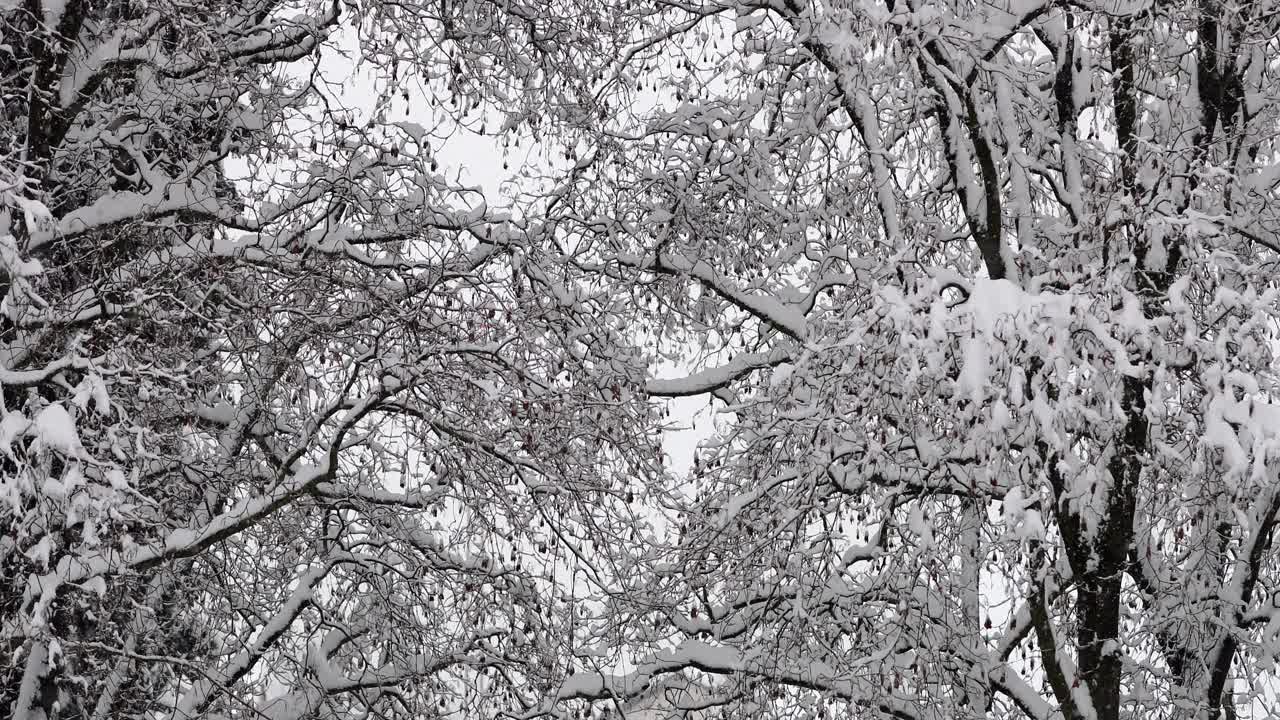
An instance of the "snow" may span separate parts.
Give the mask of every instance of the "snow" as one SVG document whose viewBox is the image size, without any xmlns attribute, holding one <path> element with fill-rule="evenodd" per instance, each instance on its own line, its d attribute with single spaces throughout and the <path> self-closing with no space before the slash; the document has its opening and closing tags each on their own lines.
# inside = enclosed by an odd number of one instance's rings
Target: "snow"
<svg viewBox="0 0 1280 720">
<path fill-rule="evenodd" d="M 910 531 L 919 538 L 920 545 L 922 550 L 931 550 L 935 542 L 931 524 L 925 516 L 923 510 L 920 505 L 917 504 L 912 506 L 908 518 L 908 524 Z"/>
<path fill-rule="evenodd" d="M 961 368 L 957 381 L 957 391 L 969 397 L 975 405 L 982 405 L 988 388 L 991 369 L 991 355 L 997 344 L 997 334 L 1006 320 L 1027 312 L 1037 298 L 1027 294 L 1007 279 L 992 280 L 985 278 L 979 278 L 973 282 L 968 300 L 959 307 L 961 314 L 971 317 L 972 331 L 968 338 L 961 339 Z"/>
<path fill-rule="evenodd" d="M 738 14 L 735 19 L 735 33 L 739 33 L 750 30 L 764 22 L 767 17 L 763 14 Z"/>
<path fill-rule="evenodd" d="M 1015 525 L 1019 521 L 1022 511 L 1026 504 L 1026 500 L 1023 490 L 1020 486 L 1013 486 L 1006 494 L 1003 500 L 1003 511 L 1004 521 L 1006 525 L 1011 526 Z"/>
<path fill-rule="evenodd" d="M 121 45 L 126 29 L 122 29 L 114 35 L 95 46 L 81 57 L 72 58 L 67 64 L 58 86 L 60 106 L 64 108 L 72 107 L 87 83 L 100 72 L 106 63 L 121 58 Z M 80 39 L 84 40 L 86 36 L 82 35 Z"/>
<path fill-rule="evenodd" d="M 649 380 L 646 385 L 648 395 L 664 397 L 682 397 L 703 394 L 724 386 L 756 369 L 780 363 L 786 354 L 776 353 L 745 353 L 737 356 L 724 365 L 703 370 L 684 377 L 676 378 L 660 378 Z"/>
<path fill-rule="evenodd" d="M 770 385 L 775 388 L 785 385 L 791 377 L 794 367 L 791 363 L 780 363 L 773 371 L 770 377 Z"/>
<path fill-rule="evenodd" d="M 43 483 L 42 490 L 42 494 L 47 498 L 57 501 L 61 501 L 66 499 L 69 493 L 69 488 L 61 481 L 53 477 L 46 477 Z"/>
<path fill-rule="evenodd" d="M 52 213 L 41 201 L 16 195 L 16 200 L 23 213 L 25 223 L 29 237 L 29 249 L 43 244 L 53 238 L 56 225 Z"/>
<path fill-rule="evenodd" d="M 266 701 L 258 710 L 258 714 L 268 720 L 296 720 L 306 717 L 314 712 L 313 708 L 322 696 L 318 690 L 312 689 L 300 689 L 284 695 L 274 697 Z"/>
<path fill-rule="evenodd" d="M 104 416 L 110 414 L 110 401 L 105 384 L 100 376 L 95 373 L 89 373 L 77 387 L 72 401 L 78 408 L 85 409 L 92 400 L 98 413 Z"/>
<path fill-rule="evenodd" d="M 488 399 L 493 400 L 500 398 L 501 394 L 496 383 L 487 378 L 471 378 L 470 382 L 475 386 L 483 391 Z"/>
<path fill-rule="evenodd" d="M 1035 507 L 1039 502 L 1038 498 L 1032 496 L 1021 486 L 1013 486 L 1003 499 L 1003 515 L 1007 531 L 1019 540 L 1044 541 L 1046 530 L 1042 515 Z"/>
<path fill-rule="evenodd" d="M 11 457 L 13 457 L 12 442 L 26 433 L 32 422 L 19 411 L 9 411 L 0 421 L 0 450 Z"/>
<path fill-rule="evenodd" d="M 43 272 L 43 265 L 37 260 L 23 260 L 20 255 L 15 238 L 10 234 L 0 235 L 0 265 L 8 274 L 21 277 L 29 277 L 37 275 Z M 27 227 L 31 227 L 30 220 Z"/>
<path fill-rule="evenodd" d="M 152 217 L 180 211 L 185 211 L 218 216 L 222 208 L 212 190 L 198 183 L 174 181 L 157 182 L 150 191 L 144 194 L 130 191 L 120 191 L 107 193 L 90 205 L 81 207 L 66 214 L 57 224 L 57 232 L 66 235 L 82 233 L 107 225 L 139 217 Z M 28 249 L 37 247 L 52 239 L 53 234 L 49 233 L 39 242 L 33 237 Z"/>
<path fill-rule="evenodd" d="M 1221 450 L 1223 454 L 1223 464 L 1228 471 L 1223 478 L 1231 485 L 1236 486 L 1242 478 L 1249 476 L 1261 477 L 1265 472 L 1265 458 L 1280 451 L 1280 405 L 1269 401 L 1260 389 L 1254 378 L 1238 371 L 1224 372 L 1220 366 L 1212 366 L 1205 372 L 1206 387 L 1221 387 L 1211 397 L 1203 417 L 1201 441 L 1204 445 Z"/>
<path fill-rule="evenodd" d="M 66 7 L 66 0 L 42 0 L 41 5 L 44 16 L 44 22 L 47 28 L 56 31 L 62 20 Z"/>
<path fill-rule="evenodd" d="M 25 720 L 41 720 L 44 716 L 44 712 L 36 708 L 36 697 L 43 685 L 41 681 L 47 674 L 49 669 L 48 662 L 47 645 L 43 641 L 35 640 L 29 652 L 17 699 L 11 708 L 14 718 L 21 718 Z"/>
<path fill-rule="evenodd" d="M 804 340 L 808 334 L 807 319 L 798 307 L 770 296 L 745 292 L 734 287 L 728 282 L 706 261 L 691 262 L 677 255 L 664 255 L 662 261 L 679 271 L 696 278 L 708 288 L 738 307 L 751 313 L 776 329 L 798 340 Z"/>
<path fill-rule="evenodd" d="M 1022 521 L 1017 529 L 1017 535 L 1020 539 L 1025 540 L 1044 541 L 1046 530 L 1040 511 L 1032 509 L 1024 510 L 1022 517 Z"/>
<path fill-rule="evenodd" d="M 43 613 L 55 598 L 58 587 L 64 583 L 81 583 L 95 576 L 129 567 L 143 566 L 165 557 L 181 557 L 231 534 L 278 509 L 287 499 L 315 485 L 328 472 L 325 465 L 301 465 L 293 473 L 289 481 L 282 484 L 274 493 L 245 499 L 196 529 L 181 529 L 173 531 L 161 543 L 137 545 L 121 540 L 123 554 L 105 551 L 88 558 L 78 558 L 73 564 L 71 556 L 63 556 L 54 572 L 41 576 L 32 576 L 28 582 L 28 593 L 39 596 L 40 600 L 33 614 L 37 622 L 42 622 Z"/>
<path fill-rule="evenodd" d="M 697 640 L 685 640 L 676 647 L 658 653 L 653 661 L 638 665 L 632 673 L 612 674 L 580 672 L 567 678 L 556 694 L 557 701 L 578 698 L 600 698 L 608 696 L 630 697 L 640 693 L 653 682 L 655 676 L 688 667 L 696 667 L 717 672 L 727 673 L 741 670 L 746 659 L 741 651 L 733 647 L 717 645 Z"/>
<path fill-rule="evenodd" d="M 672 213 L 663 208 L 655 207 L 650 210 L 648 217 L 648 222 L 655 225 L 665 223 L 671 220 L 673 217 Z"/>
<path fill-rule="evenodd" d="M 81 584 L 81 589 L 96 594 L 100 598 L 104 596 L 107 590 L 107 585 L 105 579 L 101 576 L 96 576 Z"/>
<path fill-rule="evenodd" d="M 987 390 L 990 373 L 990 349 L 994 339 L 988 336 L 972 336 L 961 341 L 962 347 L 961 369 L 957 378 L 957 391 L 969 397 L 975 405 L 982 405 Z"/>
<path fill-rule="evenodd" d="M 991 420 L 989 426 L 993 432 L 999 432 L 1004 430 L 1010 426 L 1012 422 L 1012 416 L 1009 407 L 1002 398 L 998 398 L 992 403 L 991 414 Z M 1009 391 L 1012 393 L 1012 386 Z"/>
<path fill-rule="evenodd" d="M 1012 669 L 1002 662 L 990 675 L 991 682 L 1010 694 L 1018 703 L 1020 707 L 1031 712 L 1032 716 L 1035 720 L 1046 720 L 1054 714 L 1054 708 L 1033 688 Z"/>
<path fill-rule="evenodd" d="M 232 113 L 241 128 L 253 132 L 261 131 L 267 127 L 267 121 L 260 106 L 239 106 Z"/>
<path fill-rule="evenodd" d="M 73 458 L 83 458 L 85 453 L 73 420 L 61 403 L 51 403 L 38 414 L 34 421 L 35 433 L 40 447 L 46 447 Z"/>
<path fill-rule="evenodd" d="M 973 319 L 974 330 L 983 335 L 990 336 L 996 331 L 997 325 L 1001 319 L 1027 312 L 1032 309 L 1040 297 L 1026 293 L 1009 279 L 999 279 L 979 278 L 973 281 L 969 299 L 964 305 Z"/>
<path fill-rule="evenodd" d="M 25 552 L 25 556 L 38 565 L 43 568 L 48 568 L 53 545 L 53 538 L 49 535 L 44 535 L 39 541 Z"/>
<path fill-rule="evenodd" d="M 222 669 L 209 672 L 186 692 L 177 706 L 177 717 L 195 717 L 197 708 L 203 708 L 209 697 L 230 678 L 238 678 L 255 665 L 281 634 L 285 632 L 305 607 L 311 604 L 316 587 L 329 573 L 330 566 L 326 563 L 317 563 L 296 579 L 294 588 L 287 599 L 263 625 L 253 639 Z"/>
<path fill-rule="evenodd" d="M 1246 183 L 1248 187 L 1256 193 L 1264 196 L 1268 195 L 1275 186 L 1280 183 L 1280 163 L 1268 165 L 1259 167 L 1257 171 L 1246 178 Z"/>
<path fill-rule="evenodd" d="M 1225 465 L 1229 468 L 1240 469 L 1247 463 L 1248 455 L 1232 428 L 1225 418 L 1231 413 L 1232 403 L 1219 394 L 1211 400 L 1208 410 L 1204 415 L 1202 441 L 1208 446 L 1223 451 Z"/>
<path fill-rule="evenodd" d="M 565 699 L 579 697 L 597 697 L 603 695 L 606 687 L 606 680 L 603 675 L 588 673 L 578 673 L 566 679 L 557 693 L 558 699 Z"/>
</svg>

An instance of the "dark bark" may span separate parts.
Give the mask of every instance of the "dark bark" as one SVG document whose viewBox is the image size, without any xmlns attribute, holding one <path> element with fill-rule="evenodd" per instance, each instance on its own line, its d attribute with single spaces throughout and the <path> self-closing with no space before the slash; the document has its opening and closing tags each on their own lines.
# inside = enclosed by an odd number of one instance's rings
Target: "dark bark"
<svg viewBox="0 0 1280 720">
<path fill-rule="evenodd" d="M 70 0 L 65 5 L 64 11 L 56 28 L 37 28 L 31 33 L 28 45 L 29 61 L 32 65 L 26 132 L 26 159 L 47 186 L 51 181 L 49 167 L 56 149 L 62 142 L 71 120 L 61 107 L 58 98 L 59 84 L 72 50 L 86 18 L 86 0 Z M 27 9 L 35 17 L 42 17 L 43 9 L 39 0 L 28 0 Z"/>
</svg>

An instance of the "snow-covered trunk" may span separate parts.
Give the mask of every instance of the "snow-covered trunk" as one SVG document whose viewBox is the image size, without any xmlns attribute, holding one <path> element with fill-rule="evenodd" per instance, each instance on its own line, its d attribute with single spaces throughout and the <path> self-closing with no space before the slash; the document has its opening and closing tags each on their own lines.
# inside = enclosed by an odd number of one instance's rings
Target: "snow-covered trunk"
<svg viewBox="0 0 1280 720">
<path fill-rule="evenodd" d="M 1150 388 L 1150 378 L 1126 376 L 1120 380 L 1120 405 L 1123 421 L 1107 465 L 1109 480 L 1101 516 L 1086 524 L 1076 536 L 1075 571 L 1078 577 L 1076 638 L 1080 679 L 1087 685 L 1097 720 L 1119 720 L 1123 671 L 1120 635 L 1122 579 L 1132 544 L 1136 495 L 1147 451 L 1150 430 L 1145 408 Z M 1130 198 L 1134 191 L 1134 163 L 1138 147 L 1134 49 L 1131 30 L 1125 19 L 1116 18 L 1110 30 L 1110 51 L 1113 70 L 1111 81 L 1118 146 L 1121 151 L 1117 189 Z M 1132 226 L 1105 232 L 1103 256 L 1119 250 L 1125 242 L 1136 249 L 1137 228 Z M 1152 311 L 1154 304 L 1147 302 L 1143 310 Z M 1096 525 L 1096 532 L 1088 532 L 1088 525 Z M 1143 294 L 1150 299 L 1154 291 Z"/>
<path fill-rule="evenodd" d="M 161 595 L 167 591 L 175 576 L 171 574 L 158 574 L 150 581 L 143 603 L 136 606 L 132 615 L 122 653 L 112 666 L 103 684 L 93 708 L 92 720 L 106 720 L 112 716 L 112 712 L 121 692 L 135 675 L 133 654 L 137 651 L 139 639 L 155 631 L 155 615 L 152 609 Z"/>
<path fill-rule="evenodd" d="M 988 655 L 983 642 L 980 596 L 981 588 L 981 566 L 984 555 L 981 546 L 981 531 L 985 514 L 985 504 L 978 498 L 966 498 L 962 501 L 961 524 L 961 604 L 962 618 L 961 633 L 969 645 L 966 649 L 971 655 L 973 663 L 965 679 L 964 703 L 973 719 L 986 717 L 990 693 L 988 677 L 989 671 L 985 661 Z"/>
<path fill-rule="evenodd" d="M 1091 570 L 1083 574 L 1078 593 L 1078 618 L 1077 643 L 1081 677 L 1088 685 L 1099 720 L 1118 720 L 1123 670 L 1120 637 L 1122 579 L 1132 542 L 1136 493 L 1144 462 L 1148 433 L 1145 398 L 1151 383 L 1143 379 L 1126 377 L 1122 382 L 1121 406 L 1126 416 L 1126 422 L 1108 466 L 1111 478 L 1111 485 L 1097 533 L 1092 539 L 1089 562 Z"/>
<path fill-rule="evenodd" d="M 1078 593 L 1078 618 L 1077 641 L 1080 676 L 1087 685 L 1098 720 L 1118 720 L 1119 714 L 1122 665 L 1118 648 L 1120 587 L 1119 575 L 1108 577 L 1095 577 L 1081 583 Z"/>
<path fill-rule="evenodd" d="M 103 688 L 94 705 L 92 720 L 105 720 L 109 717 L 120 691 L 124 686 L 128 679 L 133 663 L 131 656 L 136 650 L 137 642 L 137 633 L 129 636 L 122 649 L 124 653 L 113 665 L 103 684 Z"/>
<path fill-rule="evenodd" d="M 50 667 L 47 641 L 39 637 L 31 639 L 31 646 L 26 657 L 25 669 L 16 702 L 12 708 L 13 720 L 45 720 L 49 715 L 54 697 L 50 691 L 49 673 Z"/>
<path fill-rule="evenodd" d="M 66 115 L 57 101 L 58 93 L 42 92 L 47 89 L 57 87 L 85 19 L 86 7 L 84 0 L 71 0 L 58 4 L 62 12 L 45 12 L 29 35 L 26 41 L 32 65 L 32 90 L 29 94 L 26 121 L 26 144 L 23 150 L 23 160 L 36 172 L 45 171 L 68 128 Z"/>
</svg>

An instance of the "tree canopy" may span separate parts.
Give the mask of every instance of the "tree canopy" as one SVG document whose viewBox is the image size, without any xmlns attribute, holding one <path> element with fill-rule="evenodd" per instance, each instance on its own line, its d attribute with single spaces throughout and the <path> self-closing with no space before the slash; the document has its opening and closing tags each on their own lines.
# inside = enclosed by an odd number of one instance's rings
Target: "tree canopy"
<svg viewBox="0 0 1280 720">
<path fill-rule="evenodd" d="M 0 267 L 4 272 L 0 325 L 0 573 L 17 581 L 0 593 L 0 705 L 17 718 L 600 717 L 638 713 L 705 718 L 1242 718 L 1276 714 L 1280 581 L 1273 543 L 1280 504 L 1279 298 L 1280 6 L 1272 2 L 700 0 L 362 2 L 174 0 L 0 0 Z M 666 401 L 703 396 L 719 422 L 686 471 L 664 459 L 663 432 L 682 422 Z M 505 200 L 464 184 L 442 150 L 479 135 L 511 175 Z M 368 73 L 365 103 L 335 85 L 333 63 Z"/>
</svg>

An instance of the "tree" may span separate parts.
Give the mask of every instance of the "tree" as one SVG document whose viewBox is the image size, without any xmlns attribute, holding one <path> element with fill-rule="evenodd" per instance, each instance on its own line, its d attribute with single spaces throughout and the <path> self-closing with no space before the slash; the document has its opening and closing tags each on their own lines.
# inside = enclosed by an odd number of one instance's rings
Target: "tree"
<svg viewBox="0 0 1280 720">
<path fill-rule="evenodd" d="M 626 507 L 625 475 L 652 476 L 655 415 L 637 389 L 618 329 L 596 321 L 621 313 L 621 298 L 558 282 L 560 262 L 536 244 L 540 226 L 488 208 L 479 191 L 447 180 L 430 146 L 474 117 L 480 94 L 449 39 L 460 30 L 431 8 L 393 3 L 184 0 L 0 0 L 0 261 L 3 265 L 0 569 L 14 583 L 0 590 L 0 708 L 14 718 L 315 717 L 357 712 L 416 717 L 534 706 L 559 680 L 575 620 L 566 556 L 625 528 L 596 516 L 598 507 Z M 376 75 L 372 113 L 342 106 L 322 65 L 344 40 L 357 39 L 360 66 Z M 441 111 L 395 120 L 411 101 L 403 83 L 447 75 L 454 115 Z M 532 56 L 529 73 L 551 57 Z"/>
<path fill-rule="evenodd" d="M 695 459 L 690 496 L 673 512 L 670 537 L 647 549 L 612 598 L 626 653 L 570 679 L 541 713 L 585 702 L 602 706 L 660 691 L 677 710 L 699 709 L 713 716 L 1209 718 L 1273 715 L 1280 592 L 1273 544 L 1279 504 L 1276 377 L 1277 262 L 1277 9 L 1275 3 L 944 2 L 797 0 L 693 2 L 625 3 L 597 34 L 617 48 L 609 64 L 590 69 L 592 92 L 565 124 L 585 149 L 548 217 L 584 283 L 605 283 L 640 297 L 627 322 L 658 337 L 655 354 L 682 355 L 695 373 L 647 382 L 651 397 L 712 395 L 728 428 Z"/>
<path fill-rule="evenodd" d="M 633 704 L 737 716 L 1223 718 L 1269 712 L 1277 644 L 1275 323 L 1276 36 L 1274 3 L 839 2 L 835 0 L 389 3 L 3 1 L 0 257 L 4 270 L 1 568 L 24 581 L 0 596 L 0 631 L 10 655 L 0 699 L 14 717 L 305 717 L 329 715 L 602 715 Z M 461 126 L 559 152 L 524 178 L 522 206 L 506 215 L 442 175 L 432 148 Z M 711 395 L 726 429 L 696 457 L 688 484 L 661 469 L 661 398 Z M 372 113 L 340 107 L 321 62 L 345 35 L 378 78 Z M 393 121 L 422 82 L 435 113 Z M 653 377 L 659 360 L 691 365 L 688 378 Z"/>
</svg>

